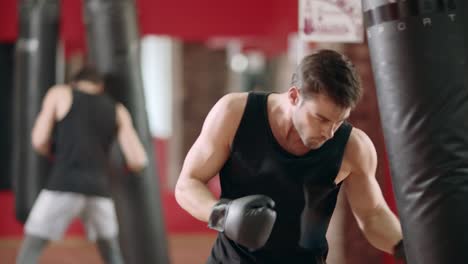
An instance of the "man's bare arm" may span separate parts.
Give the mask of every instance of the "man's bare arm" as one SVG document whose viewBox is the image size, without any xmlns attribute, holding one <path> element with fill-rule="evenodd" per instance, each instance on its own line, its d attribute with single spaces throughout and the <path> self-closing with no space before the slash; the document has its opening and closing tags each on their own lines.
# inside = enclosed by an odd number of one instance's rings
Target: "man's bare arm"
<svg viewBox="0 0 468 264">
<path fill-rule="evenodd" d="M 47 157 L 50 153 L 50 141 L 53 128 L 56 121 L 56 117 L 57 105 L 60 94 L 60 87 L 54 87 L 49 89 L 45 96 L 43 100 L 41 109 L 36 119 L 31 133 L 31 137 L 32 145 L 36 152 Z"/>
<path fill-rule="evenodd" d="M 117 132 L 118 141 L 123 153 L 126 163 L 130 170 L 135 171 L 139 171 L 146 167 L 148 160 L 146 152 L 138 136 L 133 124 L 131 116 L 126 108 L 121 104 L 117 104 L 116 108 L 117 116 L 118 134 Z"/>
<path fill-rule="evenodd" d="M 393 254 L 394 247 L 402 238 L 402 234 L 400 222 L 387 205 L 375 177 L 377 162 L 377 156 L 374 145 L 366 134 L 358 129 L 354 129 L 350 137 L 346 151 L 345 157 L 351 166 L 351 173 L 344 182 L 344 188 L 353 212 L 357 220 L 359 226 L 370 243 L 375 247 L 379 249 Z"/>
<path fill-rule="evenodd" d="M 209 190 L 206 185 L 209 180 L 217 175 L 228 158 L 230 151 L 230 145 L 236 131 L 242 115 L 246 99 L 246 94 L 229 94 L 220 99 L 212 109 L 206 118 L 199 136 L 189 151 L 185 159 L 182 170 L 177 183 L 175 193 L 179 205 L 199 220 L 207 222 L 209 218 L 211 211 L 217 200 Z"/>
</svg>

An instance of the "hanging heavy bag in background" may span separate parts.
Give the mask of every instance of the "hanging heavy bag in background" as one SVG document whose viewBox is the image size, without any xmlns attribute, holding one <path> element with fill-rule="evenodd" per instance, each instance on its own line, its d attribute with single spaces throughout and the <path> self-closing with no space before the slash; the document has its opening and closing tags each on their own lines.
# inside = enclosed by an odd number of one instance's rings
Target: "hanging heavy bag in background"
<svg viewBox="0 0 468 264">
<path fill-rule="evenodd" d="M 2 95 L 0 98 L 0 111 L 1 115 L 0 120 L 0 127 L 5 128 L 1 130 L 0 139 L 0 159 L 3 163 L 0 163 L 0 190 L 7 190 L 11 189 L 11 150 L 12 146 L 11 141 L 12 130 L 10 129 L 12 126 L 12 105 L 13 77 L 13 61 L 14 45 L 11 43 L 0 43 L 0 82 L 2 86 Z"/>
<path fill-rule="evenodd" d="M 112 191 L 116 206 L 120 229 L 120 240 L 124 257 L 127 263 L 133 264 L 148 263 L 168 263 L 167 242 L 160 198 L 158 178 L 156 174 L 152 140 L 149 130 L 143 90 L 142 77 L 140 62 L 140 38 L 137 24 L 135 7 L 132 0 L 85 0 L 85 21 L 87 33 L 89 52 L 89 59 L 97 68 L 100 72 L 106 74 L 106 90 L 116 99 L 124 104 L 129 110 L 132 116 L 134 124 L 148 154 L 149 166 L 139 175 L 125 175 L 121 170 L 112 177 Z M 118 167 L 119 161 L 114 158 L 114 166 Z M 113 153 L 114 157 L 122 155 L 119 153 Z M 121 167 L 124 160 L 120 160 Z"/>
<path fill-rule="evenodd" d="M 47 178 L 49 164 L 46 158 L 39 156 L 33 149 L 31 143 L 31 133 L 35 119 L 40 111 L 42 100 L 48 88 L 55 84 L 55 72 L 58 26 L 58 15 L 59 9 L 58 0 L 21 0 L 20 5 L 20 28 L 19 35 L 16 45 L 15 57 L 13 115 L 12 148 L 12 163 L 11 172 L 15 197 L 17 219 L 24 223 L 40 190 L 44 185 Z"/>
</svg>

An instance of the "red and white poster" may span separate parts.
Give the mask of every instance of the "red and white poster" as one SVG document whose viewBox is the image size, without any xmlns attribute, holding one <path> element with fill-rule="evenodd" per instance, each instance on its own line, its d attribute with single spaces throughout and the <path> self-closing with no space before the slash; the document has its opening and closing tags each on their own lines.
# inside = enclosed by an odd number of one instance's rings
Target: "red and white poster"
<svg viewBox="0 0 468 264">
<path fill-rule="evenodd" d="M 304 41 L 323 42 L 350 42 L 355 43 L 362 42 L 364 37 L 362 12 L 361 7 L 361 0 L 299 0 L 299 30 L 300 36 Z"/>
</svg>

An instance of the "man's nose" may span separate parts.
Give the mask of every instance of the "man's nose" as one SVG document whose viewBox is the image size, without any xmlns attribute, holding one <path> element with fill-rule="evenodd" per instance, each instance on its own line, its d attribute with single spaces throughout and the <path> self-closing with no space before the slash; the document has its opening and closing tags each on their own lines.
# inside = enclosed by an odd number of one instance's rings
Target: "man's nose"
<svg viewBox="0 0 468 264">
<path fill-rule="evenodd" d="M 322 135 L 328 139 L 332 138 L 334 134 L 335 130 L 335 126 L 333 125 L 325 125 L 322 130 Z"/>
</svg>

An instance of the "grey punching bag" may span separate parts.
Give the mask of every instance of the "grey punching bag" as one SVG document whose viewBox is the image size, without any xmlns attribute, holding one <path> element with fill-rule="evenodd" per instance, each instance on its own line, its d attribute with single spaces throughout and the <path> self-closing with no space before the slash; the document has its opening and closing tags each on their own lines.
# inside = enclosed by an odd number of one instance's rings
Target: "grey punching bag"
<svg viewBox="0 0 468 264">
<path fill-rule="evenodd" d="M 408 264 L 433 264 L 468 263 L 468 190 L 468 69 L 467 65 L 468 53 L 468 2 L 464 0 L 432 0 L 383 1 L 368 0 L 363 3 L 373 70 L 377 86 L 378 99 L 390 162 L 398 210 L 401 217 Z"/>
<path fill-rule="evenodd" d="M 137 131 L 147 151 L 150 163 L 148 167 L 139 175 L 116 173 L 111 181 L 120 228 L 122 250 L 126 263 L 159 263 L 163 264 L 169 262 L 167 248 L 167 242 L 160 198 L 158 178 L 156 174 L 152 140 L 149 130 L 144 98 L 141 68 L 140 63 L 140 38 L 137 24 L 135 7 L 132 0 L 85 0 L 85 20 L 88 40 L 89 58 L 99 71 L 106 75 L 106 89 L 113 97 L 124 104 L 130 111 Z M 122 162 L 116 165 L 116 159 L 113 159 L 115 167 L 122 166 Z"/>
<path fill-rule="evenodd" d="M 16 45 L 15 58 L 13 103 L 12 160 L 12 166 L 11 171 L 15 196 L 16 210 L 16 216 L 19 221 L 25 221 L 40 190 L 44 185 L 47 178 L 49 164 L 47 159 L 38 155 L 32 148 L 31 141 L 31 132 L 36 118 L 41 108 L 42 99 L 49 87 L 55 84 L 55 72 L 58 25 L 58 13 L 59 9 L 58 0 L 21 0 L 19 7 L 20 12 L 19 35 Z"/>
</svg>

